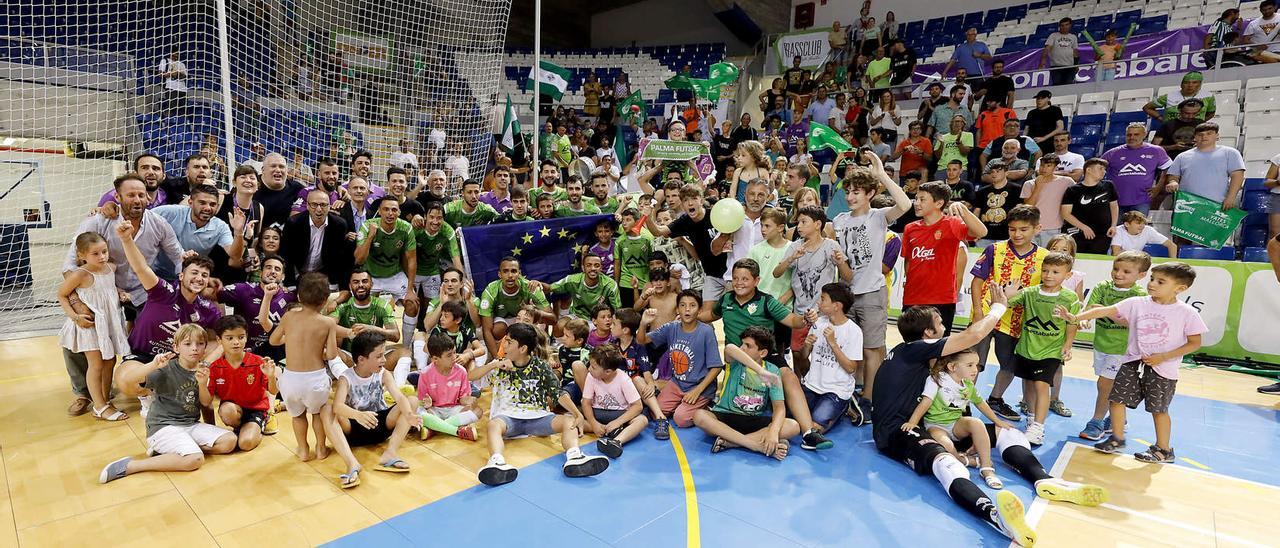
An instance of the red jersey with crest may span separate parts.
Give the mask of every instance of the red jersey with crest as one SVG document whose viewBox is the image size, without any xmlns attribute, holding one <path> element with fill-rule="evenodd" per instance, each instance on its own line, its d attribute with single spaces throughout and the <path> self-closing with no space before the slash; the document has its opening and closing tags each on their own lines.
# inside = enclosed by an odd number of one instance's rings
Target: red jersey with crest
<svg viewBox="0 0 1280 548">
<path fill-rule="evenodd" d="M 906 268 L 903 298 L 903 306 L 956 304 L 958 294 L 956 260 L 962 242 L 968 238 L 968 227 L 959 217 L 943 216 L 939 221 L 931 225 L 926 225 L 923 219 L 908 224 L 903 231 L 903 254 L 906 260 Z"/>
<path fill-rule="evenodd" d="M 210 365 L 208 389 L 212 395 L 222 401 L 231 402 L 245 409 L 264 411 L 269 409 L 268 383 L 262 370 L 263 358 L 246 352 L 239 367 L 232 367 L 224 356 Z"/>
</svg>

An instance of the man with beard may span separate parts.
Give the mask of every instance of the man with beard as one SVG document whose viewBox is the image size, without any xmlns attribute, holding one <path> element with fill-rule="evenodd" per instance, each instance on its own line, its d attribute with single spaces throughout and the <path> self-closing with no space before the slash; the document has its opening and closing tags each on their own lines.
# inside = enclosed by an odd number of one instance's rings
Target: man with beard
<svg viewBox="0 0 1280 548">
<path fill-rule="evenodd" d="M 599 208 L 589 202 L 583 200 L 584 192 L 582 179 L 576 175 L 570 175 L 567 180 L 566 189 L 567 199 L 555 206 L 555 218 L 571 217 L 601 214 Z"/>
<path fill-rule="evenodd" d="M 732 245 L 727 251 L 728 255 L 726 259 L 726 264 L 735 264 L 738 260 L 748 258 L 752 247 L 765 240 L 761 229 L 761 215 L 771 195 L 768 182 L 763 179 L 752 179 L 746 183 L 746 197 L 744 205 L 745 218 L 741 227 L 733 233 L 721 234 L 713 240 L 711 250 L 713 254 L 725 253 L 726 244 Z M 727 272 L 723 277 L 727 285 L 731 278 L 731 273 Z"/>
<path fill-rule="evenodd" d="M 307 186 L 299 191 L 291 209 L 290 216 L 301 213 L 306 212 L 306 196 L 312 190 L 317 188 L 328 192 L 335 210 L 341 207 L 339 203 L 343 194 L 338 187 L 339 171 L 337 163 L 329 158 L 323 158 L 316 164 L 316 171 L 315 184 Z"/>
<path fill-rule="evenodd" d="M 535 282 L 542 285 L 545 294 L 570 295 L 569 316 L 590 321 L 596 307 L 602 304 L 608 304 L 616 310 L 621 307 L 621 302 L 618 284 L 612 277 L 602 275 L 603 265 L 602 257 L 593 253 L 587 253 L 582 256 L 581 261 L 582 272 L 568 275 L 553 283 Z"/>
<path fill-rule="evenodd" d="M 245 242 L 244 238 L 235 236 L 243 233 L 246 220 L 243 211 L 237 210 L 232 214 L 230 225 L 215 216 L 218 207 L 219 193 L 213 185 L 202 185 L 193 189 L 188 201 L 190 205 L 166 205 L 153 209 L 154 213 L 169 223 L 182 247 L 199 255 L 207 257 L 216 244 L 226 252 L 229 267 L 239 269 L 242 265 Z M 159 267 L 161 278 L 170 279 L 177 274 L 172 264 L 162 260 Z"/>
<path fill-rule="evenodd" d="M 591 190 L 592 198 L 589 203 L 597 207 L 601 213 L 612 214 L 616 212 L 619 204 L 617 197 L 611 196 L 609 194 L 611 183 L 611 176 L 603 172 L 594 172 L 591 177 Z M 607 166 L 612 157 L 607 156 L 603 158 Z"/>
<path fill-rule="evenodd" d="M 160 187 L 165 178 L 163 162 L 158 156 L 149 152 L 145 152 L 138 155 L 133 162 L 133 173 L 140 176 L 146 190 L 149 201 L 146 207 L 150 209 L 166 204 L 166 194 Z M 119 205 L 116 190 L 109 190 L 102 195 L 98 204 L 100 208 L 113 200 Z"/>
<path fill-rule="evenodd" d="M 417 321 L 419 298 L 414 290 L 417 268 L 416 241 L 411 223 L 400 218 L 399 204 L 391 197 L 385 197 L 378 202 L 378 216 L 368 221 L 358 229 L 359 236 L 354 254 L 355 262 L 364 266 L 373 279 L 373 290 L 380 294 L 391 294 L 395 304 L 404 303 L 403 340 L 409 344 Z"/>
<path fill-rule="evenodd" d="M 479 200 L 481 187 L 480 181 L 473 179 L 469 179 L 463 182 L 461 197 L 444 205 L 445 220 L 453 227 L 457 229 L 473 226 L 489 224 L 498 216 L 498 212 L 491 206 Z"/>
<path fill-rule="evenodd" d="M 186 159 L 183 177 L 168 177 L 161 182 L 159 188 L 164 192 L 165 204 L 181 204 L 192 191 L 198 186 L 211 183 L 212 171 L 210 159 L 202 153 L 191 154 Z"/>
<path fill-rule="evenodd" d="M 560 179 L 560 170 L 555 163 L 545 159 L 540 166 L 538 184 L 530 188 L 528 196 L 530 203 L 536 204 L 539 196 L 545 194 L 552 196 L 553 202 L 558 202 L 567 199 L 567 194 L 564 188 L 557 186 Z"/>
<path fill-rule="evenodd" d="M 281 249 L 290 268 L 286 272 L 286 280 L 292 284 L 302 273 L 314 271 L 324 272 L 329 278 L 331 285 L 336 286 L 348 280 L 353 264 L 354 244 L 357 234 L 336 214 L 331 213 L 328 193 L 321 190 L 312 190 L 307 197 L 307 215 L 299 215 L 289 219 L 285 224 L 282 232 Z"/>
<path fill-rule="evenodd" d="M 381 334 L 391 343 L 399 342 L 401 334 L 394 317 L 394 310 L 385 300 L 373 298 L 373 281 L 369 273 L 362 268 L 357 268 L 349 274 L 346 294 L 350 295 L 349 299 L 339 305 L 330 315 L 337 320 L 338 326 L 351 330 L 353 336 L 365 331 L 371 331 Z M 351 357 L 343 355 L 344 361 Z M 343 346 L 349 348 L 349 342 Z"/>
<path fill-rule="evenodd" d="M 122 220 L 114 228 L 115 234 L 123 246 L 128 265 L 133 270 L 146 294 L 146 304 L 139 313 L 129 335 L 130 354 L 124 356 L 118 370 L 117 379 L 128 378 L 130 369 L 145 367 L 156 358 L 173 352 L 173 335 L 181 324 L 196 323 L 209 330 L 222 315 L 221 309 L 215 303 L 200 294 L 208 285 L 213 264 L 207 257 L 192 254 L 182 260 L 182 267 L 175 284 L 157 277 L 134 239 L 137 229 L 129 220 Z M 139 385 L 119 384 L 118 388 L 127 396 L 139 396 L 142 417 L 146 417 L 149 404 L 149 391 Z"/>
<path fill-rule="evenodd" d="M 500 214 L 512 209 L 510 190 L 510 186 L 512 181 L 512 169 L 508 166 L 500 165 L 494 169 L 492 180 L 494 185 L 492 190 L 482 193 L 479 197 L 479 201 L 490 206 Z"/>
<path fill-rule="evenodd" d="M 170 225 L 147 208 L 153 202 L 142 176 L 135 173 L 128 173 L 113 180 L 112 204 L 119 204 L 120 214 L 109 217 L 100 213 L 82 221 L 73 234 L 77 235 L 87 232 L 97 233 L 106 240 L 111 262 L 117 265 L 127 264 L 124 247 L 115 231 L 115 225 L 126 221 L 136 228 L 133 238 L 134 245 L 139 248 L 146 263 L 151 264 L 163 253 L 167 259 L 176 263 L 183 260 L 183 252 Z M 88 367 L 84 354 L 63 350 L 64 360 L 76 398 L 68 409 L 68 414 L 75 416 L 83 414 L 89 410 L 89 394 L 85 380 Z M 147 300 L 147 293 L 134 271 L 128 268 L 116 268 L 115 282 L 127 320 L 132 322 L 136 318 L 138 309 Z M 71 245 L 68 250 L 62 270 L 64 274 L 78 269 L 75 246 Z M 69 301 L 79 314 L 92 314 L 80 301 L 76 295 L 72 294 Z M 146 156 L 157 162 L 153 156 Z"/>
<path fill-rule="evenodd" d="M 264 209 L 262 227 L 271 226 L 282 227 L 289 218 L 294 204 L 299 193 L 305 189 L 304 185 L 296 181 L 287 179 L 287 163 L 284 157 L 277 153 L 269 153 L 265 156 L 263 171 L 261 175 L 262 183 L 254 198 Z M 290 264 L 297 264 L 290 260 Z"/>
<path fill-rule="evenodd" d="M 488 284 L 480 296 L 479 313 L 481 318 L 484 341 L 490 356 L 498 356 L 498 344 L 507 334 L 508 323 L 514 323 L 517 313 L 531 306 L 535 323 L 551 324 L 555 321 L 550 305 L 538 282 L 528 280 L 522 276 L 519 261 L 513 257 L 505 257 L 499 264 L 498 279 Z"/>
<path fill-rule="evenodd" d="M 270 333 L 279 322 L 289 305 L 297 300 L 295 295 L 282 285 L 286 270 L 284 259 L 276 255 L 267 255 L 260 260 L 259 282 L 247 282 L 231 284 L 216 292 L 206 288 L 206 296 L 231 307 L 234 313 L 248 320 L 246 327 L 247 343 L 245 348 L 252 353 L 279 361 L 285 358 L 283 346 L 275 346 L 268 343 Z"/>
<path fill-rule="evenodd" d="M 443 205 L 448 201 L 445 190 L 447 179 L 445 174 L 442 170 L 434 169 L 427 174 L 426 179 L 425 188 L 418 194 L 416 199 L 425 207 L 429 202 L 437 202 Z"/>
</svg>

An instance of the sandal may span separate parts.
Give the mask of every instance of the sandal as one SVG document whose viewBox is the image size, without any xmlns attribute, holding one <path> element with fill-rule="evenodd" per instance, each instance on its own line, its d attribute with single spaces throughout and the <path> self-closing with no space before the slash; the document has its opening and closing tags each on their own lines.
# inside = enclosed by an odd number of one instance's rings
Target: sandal
<svg viewBox="0 0 1280 548">
<path fill-rule="evenodd" d="M 1003 489 L 1004 486 L 1002 481 L 996 476 L 994 468 L 990 467 L 983 467 L 978 470 L 980 470 L 980 474 L 984 479 L 988 486 L 993 489 Z"/>
<path fill-rule="evenodd" d="M 93 416 L 98 419 L 113 422 L 122 421 L 128 418 L 127 414 L 114 408 L 110 403 L 100 408 L 94 408 L 92 412 Z M 115 411 L 109 415 L 104 416 L 104 413 L 109 409 Z"/>
<path fill-rule="evenodd" d="M 711 447 L 711 453 L 715 454 L 723 451 L 728 448 L 726 441 L 719 437 L 716 437 Z"/>
<path fill-rule="evenodd" d="M 361 482 L 359 476 L 361 469 L 357 468 L 345 474 L 340 475 L 339 477 L 341 481 L 340 486 L 343 489 L 349 489 L 358 486 Z"/>
<path fill-rule="evenodd" d="M 406 473 L 410 471 L 410 468 L 407 462 L 400 458 L 396 458 L 386 462 L 379 463 L 375 469 L 379 471 L 402 473 Z"/>
<path fill-rule="evenodd" d="M 90 399 L 83 397 L 77 397 L 67 409 L 67 414 L 70 416 L 79 416 L 88 413 L 92 404 Z"/>
<path fill-rule="evenodd" d="M 968 468 L 979 468 L 981 465 L 980 459 L 975 455 L 967 454 L 968 453 L 961 455 L 961 461 L 964 466 Z"/>
</svg>

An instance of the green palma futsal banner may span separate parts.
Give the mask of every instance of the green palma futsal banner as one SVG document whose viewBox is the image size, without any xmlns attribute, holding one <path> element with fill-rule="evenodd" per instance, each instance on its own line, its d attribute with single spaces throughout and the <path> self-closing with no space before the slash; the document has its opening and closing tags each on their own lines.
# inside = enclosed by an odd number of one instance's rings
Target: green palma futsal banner
<svg viewBox="0 0 1280 548">
<path fill-rule="evenodd" d="M 1275 336 L 1274 325 L 1280 325 L 1280 284 L 1268 263 L 1254 263 L 1180 259 L 1196 268 L 1196 283 L 1179 298 L 1199 311 L 1210 331 L 1203 336 L 1203 347 L 1199 352 L 1210 356 L 1235 359 L 1251 358 L 1260 361 L 1280 364 L 1280 337 Z M 1113 257 L 1081 254 L 1073 267 L 1085 273 L 1085 295 L 1081 300 L 1087 300 L 1089 291 L 1099 282 L 1110 278 Z M 969 273 L 981 250 L 971 249 L 957 306 L 957 324 L 967 323 L 971 301 L 970 287 L 973 277 Z M 894 269 L 890 311 L 895 318 L 900 310 L 904 267 L 901 260 Z M 1080 331 L 1076 340 L 1092 341 L 1093 330 Z M 1171 259 L 1153 258 L 1156 265 Z M 1145 285 L 1148 280 L 1144 278 L 1137 283 Z"/>
</svg>

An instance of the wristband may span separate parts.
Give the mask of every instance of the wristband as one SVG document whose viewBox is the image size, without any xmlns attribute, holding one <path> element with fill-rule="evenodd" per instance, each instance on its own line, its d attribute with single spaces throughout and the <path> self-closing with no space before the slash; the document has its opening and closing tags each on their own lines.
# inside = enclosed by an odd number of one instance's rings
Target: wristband
<svg viewBox="0 0 1280 548">
<path fill-rule="evenodd" d="M 990 307 L 987 317 L 993 318 L 997 320 L 1003 316 L 1007 309 L 1006 305 L 1002 303 L 993 303 Z"/>
</svg>

